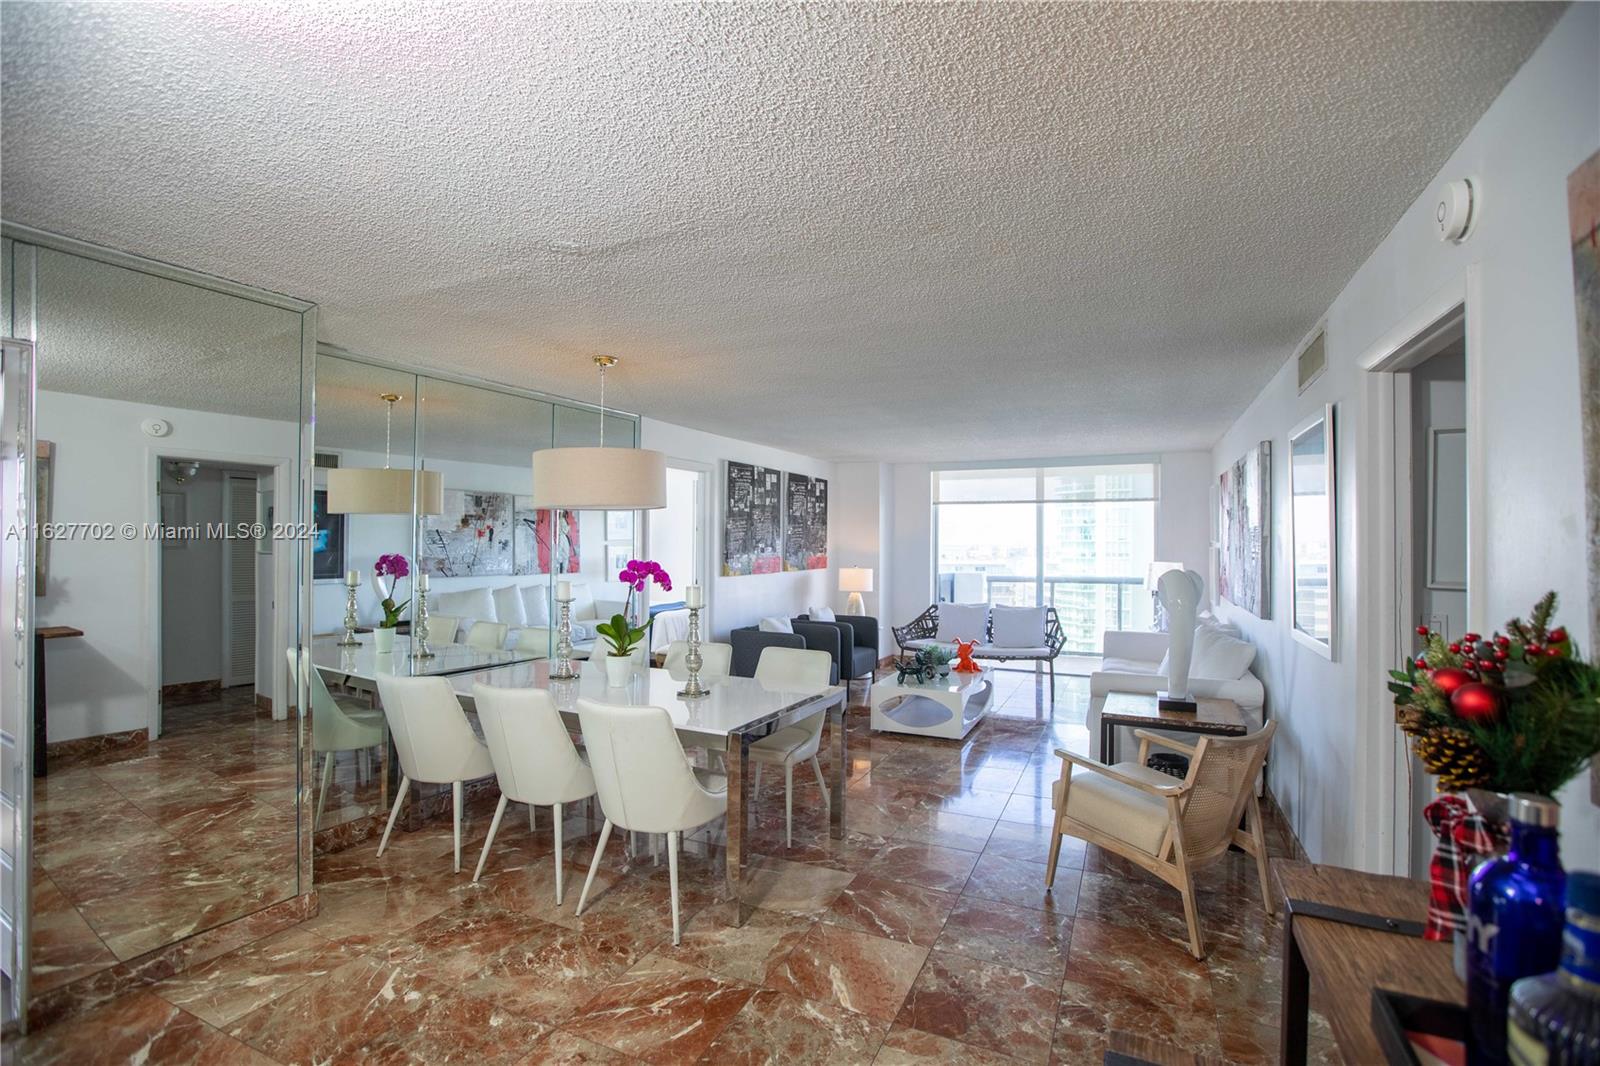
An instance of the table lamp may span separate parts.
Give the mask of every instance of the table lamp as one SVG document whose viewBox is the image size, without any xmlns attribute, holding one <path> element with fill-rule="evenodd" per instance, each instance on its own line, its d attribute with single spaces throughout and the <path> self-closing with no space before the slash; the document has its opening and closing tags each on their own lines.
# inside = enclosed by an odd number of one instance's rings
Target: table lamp
<svg viewBox="0 0 1600 1066">
<path fill-rule="evenodd" d="M 874 591 L 872 568 L 854 567 L 841 567 L 839 573 L 839 590 L 850 593 L 847 603 L 846 613 L 856 615 L 866 615 L 862 593 Z"/>
</svg>

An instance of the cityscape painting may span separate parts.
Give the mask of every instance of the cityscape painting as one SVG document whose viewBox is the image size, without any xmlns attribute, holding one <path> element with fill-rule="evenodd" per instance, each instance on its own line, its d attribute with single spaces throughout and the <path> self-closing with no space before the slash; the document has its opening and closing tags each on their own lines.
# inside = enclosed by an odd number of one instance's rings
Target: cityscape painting
<svg viewBox="0 0 1600 1066">
<path fill-rule="evenodd" d="M 826 569 L 828 565 L 828 479 L 790 473 L 785 473 L 785 508 L 784 569 L 791 571 Z"/>
</svg>

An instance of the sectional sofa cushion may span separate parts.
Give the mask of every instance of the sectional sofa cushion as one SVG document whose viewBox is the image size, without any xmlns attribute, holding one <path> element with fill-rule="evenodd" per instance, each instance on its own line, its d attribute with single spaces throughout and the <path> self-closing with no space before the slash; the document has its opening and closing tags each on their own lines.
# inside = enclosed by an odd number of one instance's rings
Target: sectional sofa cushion
<svg viewBox="0 0 1600 1066">
<path fill-rule="evenodd" d="M 959 639 L 982 642 L 986 640 L 989 609 L 988 604 L 961 604 L 943 603 L 938 606 L 938 625 L 935 639 L 942 643 L 949 643 Z"/>
<path fill-rule="evenodd" d="M 1018 607 L 996 606 L 992 610 L 992 644 L 997 648 L 1025 648 L 1045 645 L 1046 607 Z"/>
<path fill-rule="evenodd" d="M 520 627 L 527 624 L 523 598 L 519 586 L 509 585 L 493 591 L 492 596 L 496 614 L 493 621 L 510 626 Z"/>
<path fill-rule="evenodd" d="M 436 592 L 429 594 L 430 609 L 465 620 L 478 620 L 495 621 L 497 617 L 494 597 L 487 586 L 455 591 Z"/>
</svg>

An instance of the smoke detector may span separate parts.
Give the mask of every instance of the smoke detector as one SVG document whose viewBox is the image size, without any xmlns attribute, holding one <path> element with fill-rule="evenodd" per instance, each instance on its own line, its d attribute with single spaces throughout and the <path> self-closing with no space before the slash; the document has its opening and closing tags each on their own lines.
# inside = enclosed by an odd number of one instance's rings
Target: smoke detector
<svg viewBox="0 0 1600 1066">
<path fill-rule="evenodd" d="M 1476 224 L 1479 212 L 1475 184 L 1469 179 L 1457 179 L 1445 183 L 1440 190 L 1435 206 L 1434 217 L 1440 239 L 1458 244 L 1467 240 Z"/>
</svg>

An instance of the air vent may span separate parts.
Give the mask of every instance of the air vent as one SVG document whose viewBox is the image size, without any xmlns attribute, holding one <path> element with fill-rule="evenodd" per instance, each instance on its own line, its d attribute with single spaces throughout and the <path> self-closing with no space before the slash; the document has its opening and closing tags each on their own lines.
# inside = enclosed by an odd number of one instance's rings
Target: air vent
<svg viewBox="0 0 1600 1066">
<path fill-rule="evenodd" d="M 340 459 L 339 455 L 332 453 L 319 453 L 314 453 L 314 464 L 315 468 L 334 469 L 339 468 L 340 464 Z"/>
<path fill-rule="evenodd" d="M 1302 392 L 1322 373 L 1326 366 L 1325 331 L 1319 329 L 1310 342 L 1302 349 L 1297 358 L 1298 368 L 1298 391 Z"/>
</svg>

